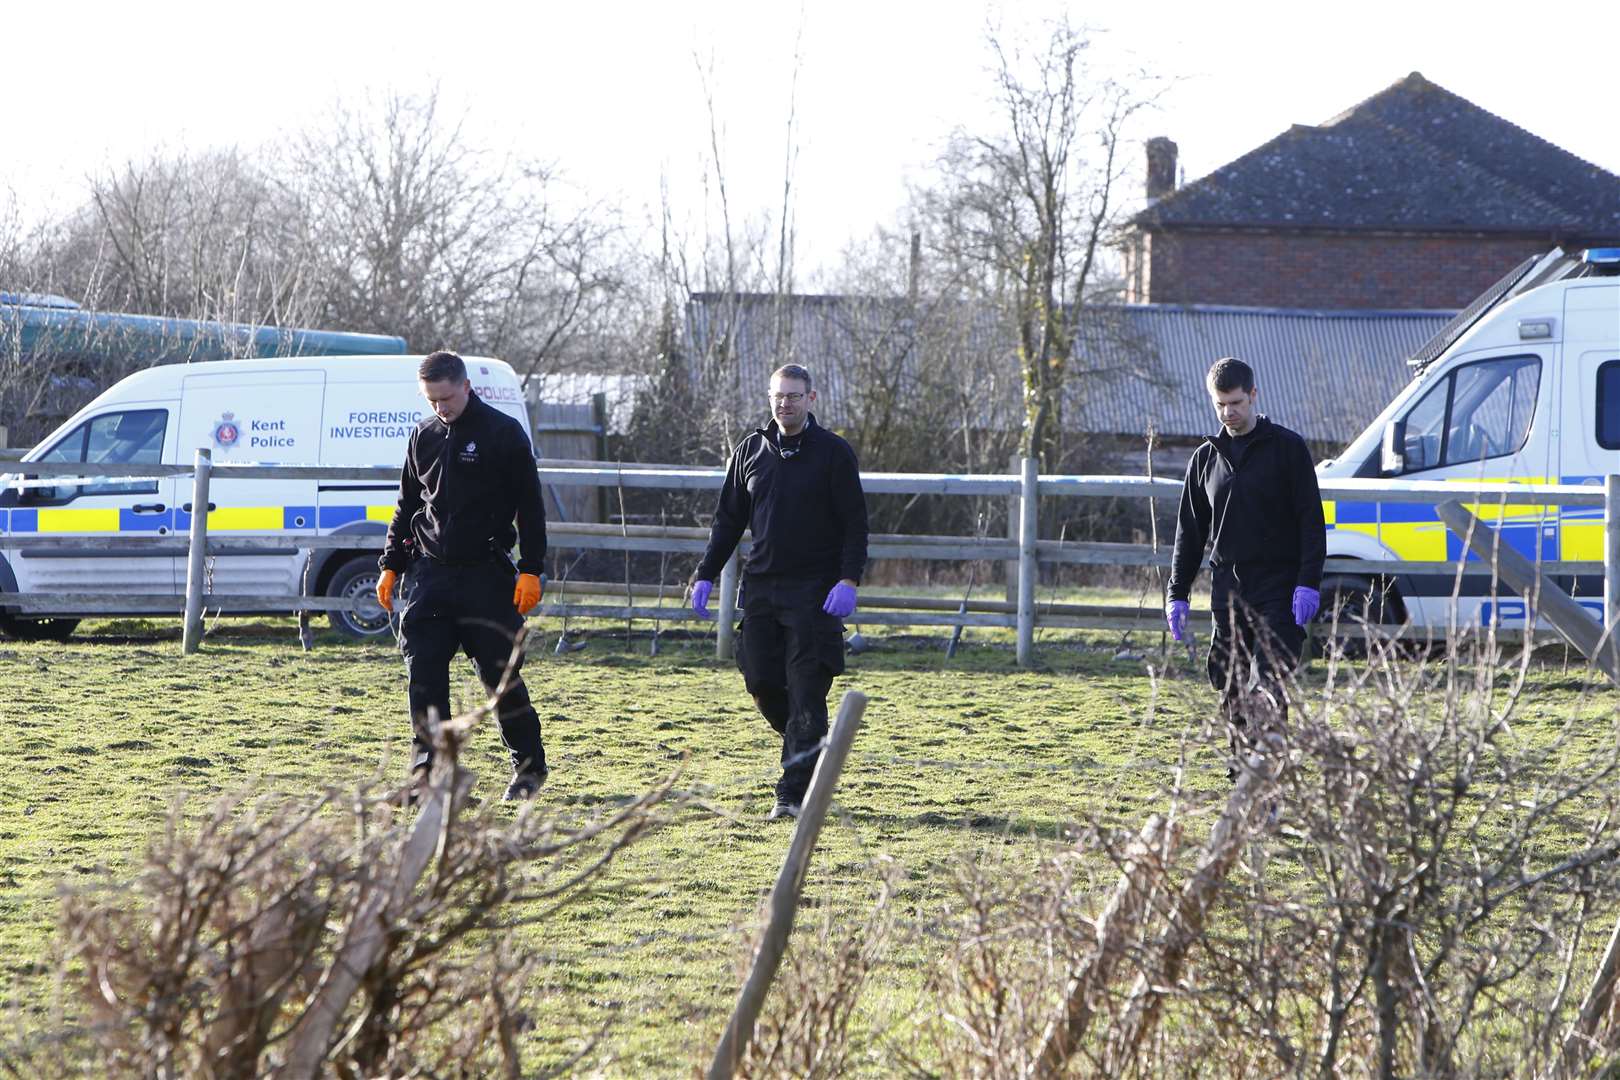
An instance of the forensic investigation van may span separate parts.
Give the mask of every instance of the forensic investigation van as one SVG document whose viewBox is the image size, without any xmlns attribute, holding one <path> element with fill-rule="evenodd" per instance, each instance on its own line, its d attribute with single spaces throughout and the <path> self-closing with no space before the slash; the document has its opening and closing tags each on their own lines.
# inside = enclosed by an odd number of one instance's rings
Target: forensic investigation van
<svg viewBox="0 0 1620 1080">
<path fill-rule="evenodd" d="M 1620 472 L 1620 247 L 1569 254 L 1559 250 L 1527 260 L 1463 311 L 1410 361 L 1416 377 L 1337 458 L 1317 466 L 1321 483 L 1362 477 L 1463 483 L 1500 482 L 1602 486 L 1607 475 Z M 1444 574 L 1336 575 L 1324 579 L 1323 618 L 1340 602 L 1348 613 L 1387 623 L 1410 622 L 1439 632 L 1448 626 L 1454 603 L 1458 625 L 1525 627 L 1526 606 L 1518 597 L 1494 595 L 1488 578 Z M 1329 557 L 1440 562 L 1474 557 L 1440 520 L 1433 504 L 1380 502 L 1371 493 L 1367 499 L 1324 502 Z M 1533 561 L 1603 560 L 1603 510 L 1599 507 L 1481 506 L 1475 510 L 1512 548 Z M 1555 579 L 1601 621 L 1603 592 L 1601 576 Z"/>
<path fill-rule="evenodd" d="M 4 609 L 4 592 L 92 594 L 115 608 L 122 597 L 184 596 L 186 558 L 105 544 L 108 537 L 189 535 L 192 478 L 34 478 L 26 467 L 34 462 L 191 465 L 198 447 L 210 450 L 213 465 L 401 466 L 410 432 L 429 412 L 415 377 L 420 357 L 370 355 L 212 361 L 151 367 L 117 382 L 28 452 L 0 482 L 0 629 L 15 636 L 63 638 L 88 611 Z M 375 602 L 376 548 L 302 548 L 299 541 L 316 536 L 359 536 L 385 533 L 394 509 L 398 481 L 233 478 L 216 471 L 211 476 L 207 525 L 211 538 L 262 537 L 284 542 L 260 553 L 221 555 L 211 559 L 209 593 L 273 598 L 306 595 L 359 598 L 362 610 L 331 613 L 333 627 L 355 637 L 385 632 L 387 616 Z M 522 387 L 512 367 L 497 359 L 465 358 L 472 387 L 486 402 L 531 428 Z M 63 541 L 48 548 L 4 548 L 4 538 L 42 536 Z"/>
</svg>

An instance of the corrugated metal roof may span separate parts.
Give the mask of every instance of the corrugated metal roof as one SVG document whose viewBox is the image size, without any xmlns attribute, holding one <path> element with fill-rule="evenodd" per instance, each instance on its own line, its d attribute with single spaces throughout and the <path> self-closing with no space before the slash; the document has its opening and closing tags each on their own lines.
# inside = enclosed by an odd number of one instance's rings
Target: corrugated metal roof
<svg viewBox="0 0 1620 1080">
<path fill-rule="evenodd" d="M 1209 365 L 1220 356 L 1237 355 L 1255 367 L 1263 412 L 1315 442 L 1342 443 L 1357 435 L 1411 376 L 1404 361 L 1447 322 L 1454 312 L 1267 309 L 1196 305 L 1120 305 L 1087 308 L 1081 318 L 1065 396 L 1064 427 L 1086 433 L 1139 437 L 1151 426 L 1163 437 L 1192 437 L 1211 432 L 1216 425 L 1202 383 Z M 1020 378 L 1013 328 L 990 307 L 912 306 L 902 298 L 696 294 L 687 307 L 684 344 L 690 372 L 703 393 L 759 413 L 770 372 L 782 363 L 801 363 L 812 371 L 820 398 L 816 409 L 824 423 L 844 427 L 864 411 L 851 397 L 869 391 L 861 382 L 882 382 L 884 393 L 914 394 L 944 373 L 981 428 L 1010 429 L 1021 425 Z"/>
<path fill-rule="evenodd" d="M 1090 320 L 1082 319 L 1081 347 L 1107 365 L 1129 363 L 1148 350 L 1163 387 L 1149 388 L 1138 380 L 1097 395 L 1088 395 L 1084 414 L 1075 418 L 1078 429 L 1111 433 L 1141 433 L 1150 421 L 1162 436 L 1189 436 L 1213 431 L 1216 423 L 1202 383 L 1212 361 L 1232 354 L 1255 368 L 1261 411 L 1313 441 L 1340 443 L 1353 439 L 1412 377 L 1404 361 L 1450 320 L 1451 311 L 1372 311 L 1269 309 L 1187 305 L 1131 305 L 1115 310 L 1137 333 L 1135 344 L 1125 344 L 1117 334 L 1089 332 Z"/>
</svg>

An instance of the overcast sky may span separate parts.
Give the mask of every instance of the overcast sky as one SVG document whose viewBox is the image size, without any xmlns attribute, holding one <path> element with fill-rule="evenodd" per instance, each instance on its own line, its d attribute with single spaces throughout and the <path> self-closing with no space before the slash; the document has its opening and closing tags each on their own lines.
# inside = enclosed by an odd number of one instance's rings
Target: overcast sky
<svg viewBox="0 0 1620 1080">
<path fill-rule="evenodd" d="M 896 224 L 907 180 L 921 175 L 952 126 L 981 127 L 989 118 L 986 19 L 1016 28 L 1059 8 L 1046 1 L 989 6 L 965 0 L 831 0 L 675 3 L 388 3 L 179 4 L 8 5 L 0 18 L 9 96 L 0 183 L 29 217 L 76 202 L 85 174 L 161 147 L 262 146 L 273 164 L 275 139 L 320 117 L 336 99 L 358 102 L 385 89 L 421 92 L 435 85 L 480 142 L 557 162 L 578 189 L 640 215 L 656 208 L 662 178 L 679 208 L 698 216 L 708 128 L 698 61 L 709 68 L 734 208 L 771 213 L 780 204 L 789 95 L 798 50 L 797 216 L 801 261 L 815 265 L 879 223 Z M 1413 71 L 1608 170 L 1620 173 L 1620 109 L 1616 109 L 1612 48 L 1620 38 L 1620 2 L 1587 0 L 1509 9 L 1511 24 L 1479 16 L 1482 6 L 1415 2 L 1320 6 L 1292 3 L 1113 3 L 1067 4 L 1072 22 L 1094 28 L 1096 62 L 1117 73 L 1139 68 L 1176 81 L 1135 134 L 1173 137 L 1187 181 L 1194 180 L 1298 123 L 1318 124 Z"/>
</svg>

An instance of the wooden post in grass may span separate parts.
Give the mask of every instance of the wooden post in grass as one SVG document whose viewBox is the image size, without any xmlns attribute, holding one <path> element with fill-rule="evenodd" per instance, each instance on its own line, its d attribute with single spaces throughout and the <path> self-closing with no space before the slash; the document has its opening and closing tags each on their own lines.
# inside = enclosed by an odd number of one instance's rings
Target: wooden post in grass
<svg viewBox="0 0 1620 1080">
<path fill-rule="evenodd" d="M 1163 815 L 1153 814 L 1123 855 L 1119 881 L 1104 911 L 1096 921 L 1095 950 L 1069 979 L 1062 1014 L 1047 1027 L 1034 1075 L 1043 1080 L 1062 1076 L 1088 1031 L 1099 1001 L 1108 993 L 1118 966 L 1126 957 L 1145 914 L 1152 911 L 1154 897 L 1166 877 L 1163 868 L 1179 841 L 1180 825 L 1171 825 Z"/>
<path fill-rule="evenodd" d="M 1208 916 L 1243 845 L 1275 827 L 1262 800 L 1279 798 L 1275 785 L 1287 765 L 1287 749 L 1278 735 L 1264 735 L 1264 745 L 1248 752 L 1237 781 L 1220 816 L 1215 820 L 1194 872 L 1167 906 L 1165 930 L 1145 946 L 1138 975 L 1104 1047 L 1103 1066 L 1098 1075 L 1117 1076 L 1129 1073 L 1142 1044 L 1151 1037 L 1161 1018 L 1164 1001 L 1178 984 L 1189 953 L 1201 939 Z"/>
<path fill-rule="evenodd" d="M 335 957 L 315 997 L 289 1035 L 286 1063 L 275 1074 L 276 1080 L 312 1080 L 321 1075 L 342 1014 L 387 943 L 390 929 L 438 850 L 445 823 L 465 801 L 476 777 L 458 766 L 455 754 L 437 754 L 417 819 L 403 845 L 392 881 L 385 876 L 373 883 L 345 928 Z"/>
<path fill-rule="evenodd" d="M 193 495 L 190 505 L 191 519 L 189 537 L 188 565 L 182 647 L 183 656 L 197 652 L 202 634 L 202 600 L 206 575 L 207 525 L 211 464 L 211 450 L 204 448 L 196 450 Z"/>
<path fill-rule="evenodd" d="M 724 567 L 718 584 L 719 598 L 717 613 L 716 659 L 731 659 L 735 648 L 733 640 L 736 620 L 736 600 L 739 571 L 739 554 L 734 550 Z"/>
<path fill-rule="evenodd" d="M 1603 1047 L 1600 1037 L 1600 1030 L 1613 1009 L 1616 986 L 1620 979 L 1620 922 L 1617 922 L 1593 981 L 1574 1022 L 1566 1034 L 1560 1055 L 1552 1069 L 1543 1073 L 1543 1077 L 1575 1077 L 1584 1074 L 1584 1067 L 1595 1052 Z"/>
<path fill-rule="evenodd" d="M 753 1034 L 763 1002 L 777 971 L 791 933 L 809 863 L 837 783 L 864 714 L 867 698 L 857 691 L 847 691 L 843 697 L 826 746 L 818 762 L 799 817 L 790 848 L 770 896 L 770 917 L 753 963 L 707 1073 L 708 1080 L 731 1080 Z"/>
<path fill-rule="evenodd" d="M 1499 579 L 1527 602 L 1526 630 L 1532 627 L 1537 616 L 1545 616 L 1570 643 L 1613 682 L 1620 685 L 1620 650 L 1613 639 L 1593 620 L 1588 612 L 1524 557 L 1502 542 L 1497 531 L 1484 524 L 1457 499 L 1437 504 L 1436 510 L 1440 520 L 1488 565 L 1495 567 Z"/>
<path fill-rule="evenodd" d="M 1022 480 L 1020 503 L 1016 659 L 1020 667 L 1031 667 L 1034 659 L 1035 594 L 1038 582 L 1038 565 L 1036 556 L 1038 535 L 1038 457 L 1025 457 L 1022 461 Z"/>
</svg>

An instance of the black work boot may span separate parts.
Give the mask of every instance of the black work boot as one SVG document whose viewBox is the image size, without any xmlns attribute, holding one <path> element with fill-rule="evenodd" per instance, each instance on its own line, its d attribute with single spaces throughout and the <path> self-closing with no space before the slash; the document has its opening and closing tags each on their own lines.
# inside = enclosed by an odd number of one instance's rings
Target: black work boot
<svg viewBox="0 0 1620 1080">
<path fill-rule="evenodd" d="M 544 785 L 550 773 L 546 768 L 535 770 L 524 769 L 515 773 L 503 795 L 503 801 L 526 801 L 534 797 Z"/>
</svg>

